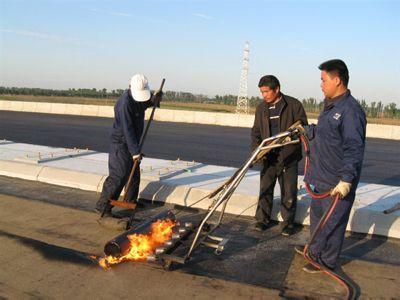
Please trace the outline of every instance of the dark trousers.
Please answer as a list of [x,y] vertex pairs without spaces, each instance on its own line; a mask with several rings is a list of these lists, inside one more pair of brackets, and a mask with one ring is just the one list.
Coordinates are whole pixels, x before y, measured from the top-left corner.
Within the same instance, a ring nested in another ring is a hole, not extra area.
[[[335,268],[339,256],[341,251],[345,235],[345,233],[350,213],[355,197],[355,191],[352,190],[346,197],[339,201],[330,218],[320,232],[316,235],[314,240],[310,247],[310,251],[313,257],[320,263],[331,268]],[[313,233],[319,221],[327,210],[333,199],[329,197],[324,199],[314,199],[311,201],[310,214],[310,232]]]
[[[119,197],[129,177],[133,164],[133,159],[126,145],[124,144],[117,144],[111,143],[111,147],[109,155],[108,165],[109,169],[109,175],[104,182],[102,192],[97,204],[98,207],[103,207],[109,199],[118,200]],[[136,201],[139,193],[140,175],[140,166],[138,166],[132,179],[131,186],[128,191],[126,200],[132,202]]]
[[289,166],[285,167],[281,164],[277,163],[270,163],[267,159],[264,162],[263,168],[260,174],[260,191],[258,204],[256,212],[256,220],[267,224],[270,221],[273,204],[273,193],[277,178],[278,179],[281,191],[281,212],[284,226],[294,223],[297,200],[298,165],[297,162]]

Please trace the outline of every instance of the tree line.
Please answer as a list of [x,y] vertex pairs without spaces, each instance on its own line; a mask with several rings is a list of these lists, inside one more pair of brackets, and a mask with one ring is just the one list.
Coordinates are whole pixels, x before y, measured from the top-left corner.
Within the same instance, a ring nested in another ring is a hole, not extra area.
[[[400,108],[397,108],[396,103],[391,103],[384,105],[381,101],[377,102],[375,101],[367,104],[366,100],[363,99],[358,101],[366,113],[367,117],[376,118],[393,118],[400,119]],[[302,102],[304,107],[307,112],[311,112],[318,113],[322,109],[324,104],[323,101],[318,102],[313,98],[309,98],[307,99],[303,99]]]
[[[75,89],[75,88],[64,90],[46,89],[38,88],[0,87],[0,95],[22,95],[45,96],[79,97],[102,99],[116,99],[125,91],[122,89],[108,90],[104,88],[100,89],[93,88]],[[195,94],[188,92],[168,91],[164,92],[163,101],[171,102],[202,103],[236,105],[237,97],[236,95],[217,95],[213,97],[200,94]],[[375,101],[367,104],[366,100],[358,101],[365,111],[368,117],[377,118],[400,118],[400,108],[397,108],[396,103],[391,103],[384,105],[381,101],[377,102]],[[303,106],[307,112],[317,113],[320,112],[323,106],[323,101],[318,101],[314,98],[302,99]],[[249,106],[254,107],[263,101],[261,97],[251,97],[249,100]]]

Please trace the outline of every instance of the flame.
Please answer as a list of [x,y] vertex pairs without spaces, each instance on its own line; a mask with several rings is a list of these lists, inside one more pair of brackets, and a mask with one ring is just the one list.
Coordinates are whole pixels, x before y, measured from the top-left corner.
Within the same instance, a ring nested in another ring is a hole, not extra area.
[[151,225],[151,231],[147,234],[136,234],[128,235],[128,239],[130,240],[130,248],[129,252],[125,255],[120,257],[109,256],[99,259],[99,264],[102,268],[106,269],[110,269],[111,265],[118,264],[125,261],[139,261],[146,260],[147,256],[154,253],[155,248],[161,245],[166,241],[170,239],[172,235],[172,230],[176,223],[174,220],[168,219],[163,220],[158,220]]

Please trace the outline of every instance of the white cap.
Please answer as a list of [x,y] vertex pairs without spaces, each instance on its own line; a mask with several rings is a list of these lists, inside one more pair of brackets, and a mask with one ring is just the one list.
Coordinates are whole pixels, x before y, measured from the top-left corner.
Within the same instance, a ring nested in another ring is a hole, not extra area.
[[148,79],[142,74],[136,74],[131,78],[130,83],[130,88],[132,96],[136,101],[140,102],[144,102],[150,100],[150,89],[148,83]]

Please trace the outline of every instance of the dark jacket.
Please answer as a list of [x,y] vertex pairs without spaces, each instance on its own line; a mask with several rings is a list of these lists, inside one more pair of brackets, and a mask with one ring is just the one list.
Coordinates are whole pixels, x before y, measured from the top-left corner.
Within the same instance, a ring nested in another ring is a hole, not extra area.
[[[280,115],[280,132],[287,130],[292,124],[301,119],[302,124],[306,125],[308,124],[305,111],[300,101],[292,97],[282,94],[283,106]],[[269,105],[264,101],[257,106],[255,116],[254,124],[251,133],[252,146],[252,151],[260,144],[262,140],[271,136],[269,120]],[[301,160],[302,154],[301,145],[290,145],[282,147],[279,153],[279,159],[286,166],[290,165]]]
[[324,192],[334,187],[341,180],[352,184],[352,189],[356,188],[360,177],[365,147],[366,125],[367,122],[364,110],[348,90],[346,93],[325,107],[318,117],[318,124],[306,127],[308,136],[313,141],[311,149],[311,164],[306,176],[305,181],[315,186],[319,191]]
[[144,126],[145,110],[153,105],[153,101],[138,102],[133,99],[131,95],[130,90],[126,90],[117,101],[114,108],[115,117],[111,134],[111,142],[117,144],[125,144],[132,156],[138,154],[139,154],[139,147],[140,139],[142,135]]

